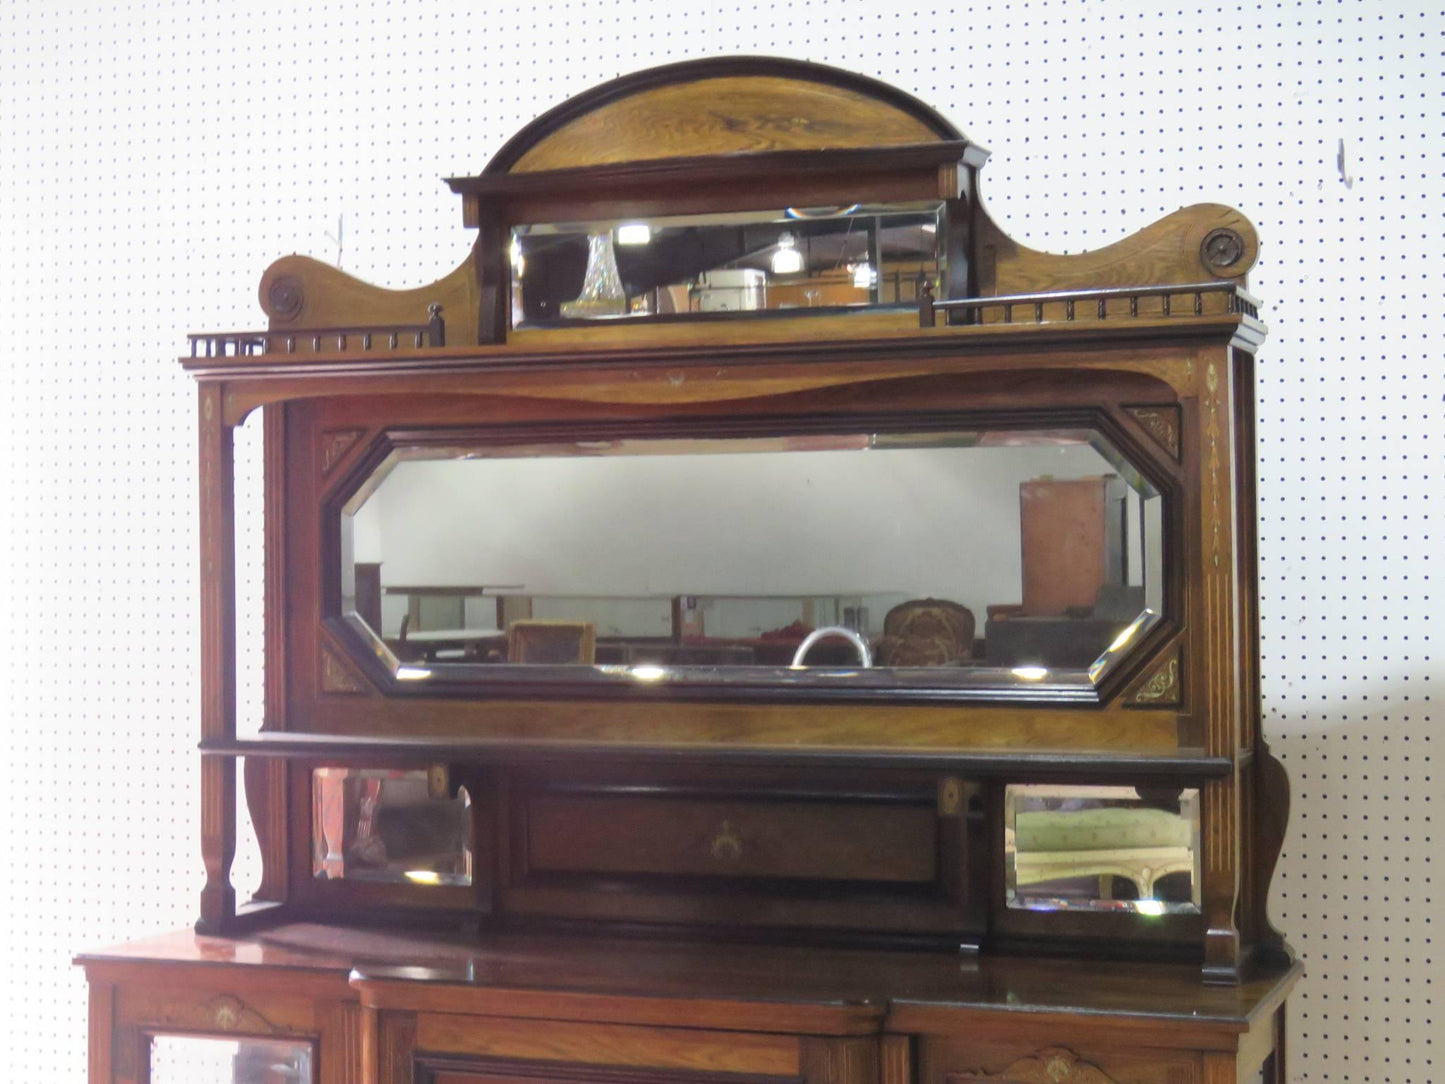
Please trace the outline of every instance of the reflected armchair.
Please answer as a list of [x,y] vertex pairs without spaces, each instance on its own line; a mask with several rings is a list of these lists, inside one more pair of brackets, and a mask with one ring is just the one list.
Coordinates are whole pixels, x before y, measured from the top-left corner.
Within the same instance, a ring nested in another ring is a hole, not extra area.
[[969,608],[948,600],[922,598],[895,605],[885,616],[884,633],[875,646],[875,665],[915,667],[957,665],[972,660],[975,619]]

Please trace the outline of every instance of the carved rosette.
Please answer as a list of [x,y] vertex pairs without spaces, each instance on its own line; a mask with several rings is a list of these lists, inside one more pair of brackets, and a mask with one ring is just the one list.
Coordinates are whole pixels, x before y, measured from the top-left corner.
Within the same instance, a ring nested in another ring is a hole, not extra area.
[[265,293],[263,307],[271,318],[280,321],[289,321],[299,316],[304,305],[304,289],[300,279],[292,275],[280,275],[272,281]]
[[328,474],[340,462],[362,434],[363,430],[355,429],[325,431],[321,435],[321,466],[323,474]]
[[1171,457],[1178,461],[1181,454],[1180,428],[1181,424],[1179,407],[1171,405],[1159,406],[1134,406],[1125,408],[1129,415],[1134,418]]
[[320,684],[323,692],[331,694],[354,695],[364,693],[364,689],[350,668],[338,658],[330,647],[323,645],[320,651]]
[[1245,268],[1239,267],[1245,253],[1245,242],[1240,232],[1226,227],[1210,230],[1201,243],[1200,252],[1201,263],[1212,274],[1231,277],[1241,274]]
[[1125,701],[1130,706],[1151,707],[1178,706],[1182,701],[1182,684],[1181,680],[1182,662],[1180,654],[1176,652],[1147,675],[1140,684],[1136,685]]
[[1031,1056],[1015,1062],[999,1073],[989,1073],[983,1070],[950,1073],[945,1076],[945,1084],[1118,1084],[1118,1082],[1097,1066],[1085,1061],[1068,1049],[1060,1047],[1045,1048]]

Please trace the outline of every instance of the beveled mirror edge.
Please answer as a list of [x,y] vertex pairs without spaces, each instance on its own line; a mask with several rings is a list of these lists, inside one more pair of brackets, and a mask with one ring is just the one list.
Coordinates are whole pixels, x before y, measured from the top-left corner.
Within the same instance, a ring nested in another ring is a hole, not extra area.
[[[1018,882],[1017,818],[1019,801],[1027,790],[1035,797],[1083,800],[1103,800],[1146,803],[1142,791],[1162,789],[1156,784],[1014,781],[1003,784],[1001,835],[1004,905],[1011,910],[1042,914],[1065,913],[1081,915],[1135,915],[1147,919],[1201,915],[1203,895],[1203,855],[1201,835],[1202,789],[1200,785],[1161,788],[1175,791],[1180,808],[1178,816],[1186,822],[1191,838],[1183,860],[1175,852],[1179,848],[1157,846],[1143,849],[1129,861],[1117,847],[1108,853],[1090,850],[1062,852],[1085,863],[1089,871],[1076,876],[1098,876],[1102,885],[1105,878],[1145,878],[1148,885],[1137,888],[1140,894],[1136,899],[1115,900],[1101,888],[1099,897],[1074,897],[1055,894],[1025,892]],[[1163,876],[1183,872],[1189,872],[1190,900],[1161,900],[1152,894],[1153,884]],[[1036,883],[1045,884],[1066,879],[1057,868],[1053,877],[1039,877]]]
[[[416,667],[402,661],[352,612],[344,612],[339,580],[322,577],[324,623],[384,695],[498,698],[574,699],[595,692],[603,698],[630,697],[795,702],[875,701],[977,704],[1103,705],[1114,701],[1126,683],[1154,662],[1158,648],[1180,631],[1180,620],[1148,608],[1086,669],[1041,675],[1032,667],[969,667],[951,675],[959,680],[940,682],[935,667],[891,674],[791,667],[753,667],[748,674],[704,673],[707,667],[633,668],[622,666],[528,666],[525,674],[502,674],[504,667],[450,662]],[[1142,494],[1163,499],[1161,603],[1169,610],[1176,606],[1180,591],[1170,553],[1178,525],[1177,485],[1166,465],[1130,436],[1109,408],[1093,406],[1017,413],[992,411],[894,412],[838,417],[768,415],[739,428],[735,419],[651,420],[593,425],[559,423],[525,427],[518,433],[450,427],[396,426],[374,432],[371,441],[322,500],[328,552],[342,553],[340,516],[354,511],[398,462],[439,455],[464,458],[471,447],[622,439],[649,440],[701,435],[726,439],[745,436],[848,432],[897,426],[906,433],[1035,431],[1087,431],[1090,445]],[[493,691],[479,688],[482,681],[495,684]]]

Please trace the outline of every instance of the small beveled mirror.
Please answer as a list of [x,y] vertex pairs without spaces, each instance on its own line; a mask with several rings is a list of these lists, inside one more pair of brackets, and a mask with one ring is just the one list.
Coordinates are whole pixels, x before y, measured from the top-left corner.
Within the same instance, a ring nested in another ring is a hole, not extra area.
[[[150,1037],[145,1079],[150,1084],[310,1084],[313,1080],[314,1047],[310,1041],[284,1038],[216,1037],[193,1035],[155,1035]],[[228,1026],[240,1031],[273,1027],[269,1020],[236,1001],[235,1020]]]
[[1012,908],[1046,911],[1055,910],[1125,911],[1142,914],[1197,913],[1200,907],[1201,877],[1199,793],[1197,789],[1029,784],[1007,786],[1005,796],[1006,903]]
[[616,220],[524,224],[514,227],[510,241],[512,325],[520,327],[621,318],[678,318],[708,314],[822,311],[865,306],[916,306],[923,282],[938,284],[944,272],[942,204],[936,201],[899,204],[867,204]]
[[705,436],[397,446],[347,501],[340,515],[340,608],[408,690],[442,682],[604,684],[951,690],[960,696],[1096,700],[1095,685],[1164,613],[1163,500],[1159,490],[1099,432],[1086,429],[797,432],[763,436]]
[[469,795],[463,787],[452,794],[447,770],[439,765],[428,770],[323,767],[312,770],[312,866],[315,879],[466,886],[472,883],[472,839]]

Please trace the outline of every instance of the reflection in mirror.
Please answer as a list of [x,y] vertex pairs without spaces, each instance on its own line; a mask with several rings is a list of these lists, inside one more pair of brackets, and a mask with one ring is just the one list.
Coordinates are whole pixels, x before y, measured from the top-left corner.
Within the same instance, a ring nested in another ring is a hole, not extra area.
[[940,203],[929,202],[660,217],[646,220],[530,224],[514,227],[511,240],[513,326],[626,317],[684,317],[688,315],[916,304],[922,282],[938,283],[942,272]]
[[314,768],[312,832],[313,874],[317,879],[429,884],[468,885],[472,883],[472,860],[470,798],[463,787],[452,797],[446,768],[436,767],[429,770]]
[[[165,1035],[152,1037],[150,1045],[149,1074],[146,1078],[151,1084],[309,1084],[313,1079],[311,1044],[306,1042],[244,1038],[239,1039]],[[237,1019],[233,1026],[245,1028],[245,1019]]]
[[1006,891],[1008,907],[1033,910],[1090,910],[1127,911],[1150,915],[1199,911],[1201,858],[1198,790],[1031,784],[1007,786],[1005,804]]
[[[831,667],[856,683],[886,683],[902,671],[919,671],[943,686],[1095,680],[1163,613],[1163,511],[1159,492],[1095,431],[1035,431],[847,432],[735,438],[623,439],[517,445],[398,449],[357,492],[341,517],[343,612],[356,613],[415,678],[464,666],[502,678],[529,663],[588,671],[596,678],[664,673],[669,681],[725,674],[727,680],[814,681]],[[794,666],[802,641],[819,629],[835,629]]]

